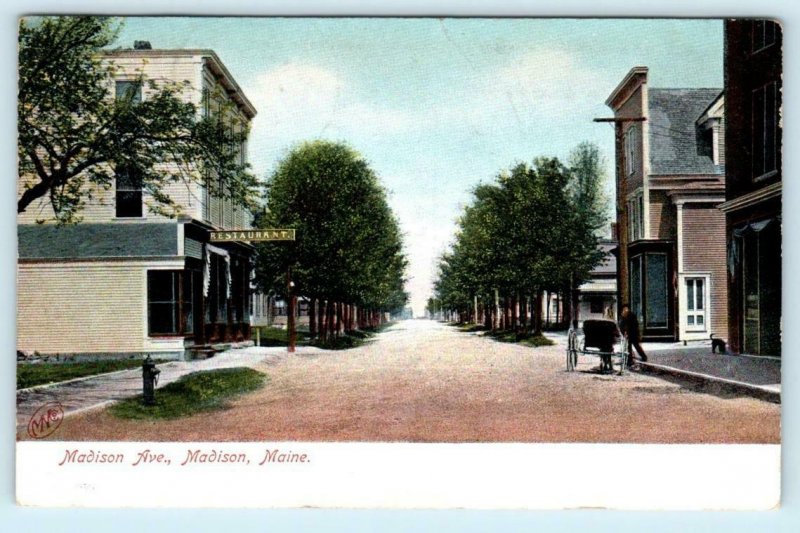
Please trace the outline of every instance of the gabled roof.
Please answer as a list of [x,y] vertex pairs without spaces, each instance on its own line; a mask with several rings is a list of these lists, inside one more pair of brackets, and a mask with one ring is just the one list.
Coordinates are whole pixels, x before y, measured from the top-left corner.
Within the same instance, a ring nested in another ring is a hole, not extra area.
[[592,271],[592,275],[600,275],[607,274],[611,275],[616,274],[616,256],[611,252],[617,245],[616,241],[610,240],[601,240],[598,244],[598,248],[605,253],[605,257]]
[[723,168],[714,164],[711,156],[702,152],[699,145],[700,137],[697,121],[721,95],[723,89],[713,88],[683,89],[666,89],[650,88],[648,92],[650,151],[650,174],[722,174]]

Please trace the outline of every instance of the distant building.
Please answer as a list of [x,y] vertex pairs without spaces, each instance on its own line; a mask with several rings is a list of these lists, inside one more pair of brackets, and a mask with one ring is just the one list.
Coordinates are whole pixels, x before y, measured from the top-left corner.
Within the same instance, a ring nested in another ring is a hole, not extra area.
[[[250,322],[251,326],[256,327],[268,326],[285,328],[288,323],[288,304],[286,300],[274,296],[256,292],[253,292],[251,299],[251,307]],[[305,327],[309,326],[310,306],[310,300],[302,296],[298,296],[296,300],[296,304],[294,309],[295,321],[296,326]]]
[[725,102],[720,88],[662,89],[649,87],[647,67],[634,67],[605,101],[618,121],[616,156],[617,164],[618,290],[623,303],[628,303],[639,317],[644,340],[708,339],[710,334],[723,335],[727,332],[727,288],[725,250],[725,218],[716,207],[724,201],[725,187]]
[[[60,227],[54,224],[36,224],[37,220],[53,213],[47,196],[18,216],[18,350],[47,354],[69,354],[95,356],[149,354],[180,359],[194,345],[248,341],[250,337],[249,311],[252,246],[244,242],[209,243],[209,231],[251,227],[250,217],[245,209],[208,192],[200,183],[170,183],[164,190],[180,205],[182,214],[176,219],[153,214],[147,210],[148,195],[131,171],[120,170],[110,189],[94,187],[82,214],[84,220],[77,225]],[[111,51],[104,57],[119,67],[110,83],[114,97],[134,93],[134,98],[146,101],[150,93],[149,85],[137,83],[139,74],[157,82],[188,82],[182,95],[204,114],[215,114],[229,101],[234,109],[223,119],[246,127],[257,112],[216,54],[209,50],[154,50],[140,44],[136,48]],[[18,191],[22,193],[27,177],[20,175]],[[239,146],[241,157],[246,158],[246,145]]]
[[781,255],[782,172],[781,153],[782,130],[780,112],[782,101],[782,29],[775,21],[738,19],[725,21],[725,86],[727,113],[726,155],[727,161],[726,202],[720,206],[726,217],[730,317],[728,339],[729,347],[734,353],[781,356],[781,286],[782,278]]
[[617,316],[617,282],[616,277],[617,273],[616,258],[612,252],[617,246],[616,241],[607,239],[599,242],[598,246],[605,254],[604,259],[592,270],[590,279],[578,287],[578,316],[581,322],[587,319],[597,319],[606,318],[616,320]]

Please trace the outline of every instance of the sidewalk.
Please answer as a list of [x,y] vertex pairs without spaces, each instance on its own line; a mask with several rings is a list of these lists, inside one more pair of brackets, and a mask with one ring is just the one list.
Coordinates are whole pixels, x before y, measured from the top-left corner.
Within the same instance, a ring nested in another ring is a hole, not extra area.
[[641,369],[647,372],[686,378],[735,390],[772,401],[780,402],[781,382],[781,359],[712,353],[709,340],[684,346],[680,343],[641,343],[648,357],[648,362],[641,365]]
[[[66,415],[101,406],[142,393],[142,372],[140,367],[135,369],[83,378],[60,384],[44,385],[25,390],[17,391],[17,430],[24,429],[33,413],[41,406],[49,402],[56,402],[60,403]],[[240,367],[252,367],[264,362],[277,361],[287,355],[286,347],[248,347],[220,353],[209,359],[190,361],[176,361],[159,364],[160,373],[157,388],[162,387],[189,373],[214,369]],[[300,347],[297,353],[310,353],[317,348]]]
[[[745,394],[774,402],[780,402],[781,384],[781,362],[779,358],[773,358],[712,353],[710,340],[704,340],[684,346],[682,342],[668,343],[645,342],[641,345],[648,357],[648,362],[639,365],[641,371],[669,378],[692,381],[704,385]],[[545,335],[559,345],[566,346],[567,338],[566,332],[546,332]],[[638,359],[638,355],[634,352],[634,356]]]

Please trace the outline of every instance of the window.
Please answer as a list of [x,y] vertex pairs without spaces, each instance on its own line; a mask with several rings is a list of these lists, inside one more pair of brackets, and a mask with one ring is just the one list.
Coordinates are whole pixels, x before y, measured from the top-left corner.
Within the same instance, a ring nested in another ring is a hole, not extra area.
[[[116,170],[116,216],[122,218],[137,218],[143,216],[142,187],[141,173],[132,165],[120,165]],[[137,81],[115,81],[115,99],[129,101],[133,104],[141,103],[142,98],[141,83]]]
[[149,335],[174,335],[192,333],[194,317],[192,301],[193,291],[193,275],[176,270],[152,270],[147,272],[148,292],[148,329]]
[[714,138],[715,138],[713,126],[701,128],[697,133],[697,151],[698,155],[709,157],[713,162],[714,164],[718,164],[716,154],[716,147],[714,144]]
[[205,86],[202,90],[201,105],[202,103],[202,117],[206,118],[210,117],[211,113],[210,102],[210,90]]
[[640,317],[642,316],[642,256],[640,255],[632,258],[630,264],[630,308],[633,313]]
[[775,44],[778,31],[777,25],[774,21],[766,20],[756,20],[752,22],[752,47],[751,52],[755,53],[768,47]]
[[142,189],[143,189],[141,174],[138,169],[131,165],[121,165],[116,172],[116,189],[115,204],[116,216],[122,218],[138,218],[143,216],[143,203],[142,199],[143,195]]
[[139,104],[142,100],[142,92],[141,83],[137,81],[116,81],[115,86],[115,94],[116,100],[127,100],[134,104]]
[[647,253],[645,257],[646,269],[646,281],[645,285],[646,297],[646,305],[645,326],[653,328],[666,328],[668,324],[668,297],[667,274],[667,255],[658,253]]
[[654,252],[648,252],[632,257],[629,263],[630,297],[631,310],[642,318],[644,329],[668,329],[669,325],[670,301],[670,286],[668,282],[668,257],[666,253]]
[[779,356],[781,352],[781,237],[780,224],[773,220],[751,223],[751,229],[739,237],[741,249],[741,274],[740,279],[742,316],[740,324],[743,333],[742,346],[745,353]]
[[219,211],[218,212],[218,218],[217,222],[219,226],[223,227],[227,227],[225,222],[226,210],[226,191],[227,193],[226,186],[224,179],[221,176],[217,178],[217,195]]
[[624,151],[626,167],[627,176],[633,175],[636,169],[637,155],[637,126],[630,126],[627,131],[624,138]]
[[686,306],[685,310],[686,324],[687,331],[701,331],[705,330],[707,326],[706,311],[707,307],[706,302],[706,283],[704,278],[687,278],[685,281],[686,297]]
[[590,313],[595,314],[604,313],[603,303],[603,299],[600,297],[592,297],[590,300]]
[[777,83],[772,82],[752,92],[752,100],[753,178],[757,179],[768,176],[777,171],[778,157],[778,129],[779,89]]
[[630,242],[644,238],[644,208],[643,195],[639,194],[627,202],[628,220],[628,237]]

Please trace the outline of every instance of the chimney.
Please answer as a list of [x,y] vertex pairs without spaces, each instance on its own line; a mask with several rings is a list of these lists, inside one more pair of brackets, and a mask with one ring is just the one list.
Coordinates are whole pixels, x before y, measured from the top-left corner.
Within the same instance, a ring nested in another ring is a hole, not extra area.
[[151,50],[152,48],[151,43],[148,41],[141,40],[137,40],[135,41],[134,42],[134,49],[137,50]]

